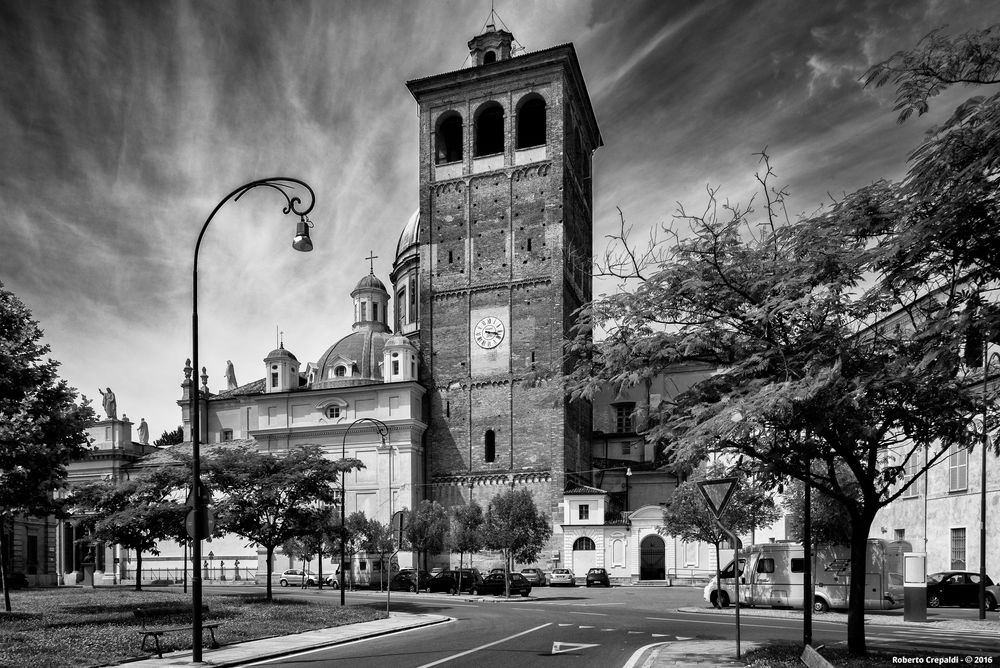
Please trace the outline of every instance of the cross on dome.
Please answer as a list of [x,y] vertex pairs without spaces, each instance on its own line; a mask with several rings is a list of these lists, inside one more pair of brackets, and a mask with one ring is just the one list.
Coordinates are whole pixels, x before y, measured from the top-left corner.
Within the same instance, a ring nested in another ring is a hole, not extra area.
[[370,250],[370,255],[365,258],[369,260],[370,262],[370,272],[373,276],[374,275],[373,264],[373,260],[378,258],[380,256],[375,256],[373,250]]

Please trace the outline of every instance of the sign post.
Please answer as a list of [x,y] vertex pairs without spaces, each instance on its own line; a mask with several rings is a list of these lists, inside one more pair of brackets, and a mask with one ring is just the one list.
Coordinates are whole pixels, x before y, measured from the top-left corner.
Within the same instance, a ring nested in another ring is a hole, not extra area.
[[[734,547],[734,584],[735,606],[736,640],[736,655],[737,659],[741,658],[740,637],[740,598],[739,594],[741,574],[739,555],[739,539],[735,532],[731,531],[722,524],[720,518],[731,498],[737,483],[737,478],[733,477],[708,479],[696,483],[717,523],[724,533],[730,536]],[[721,578],[717,574],[717,582],[721,589]]]

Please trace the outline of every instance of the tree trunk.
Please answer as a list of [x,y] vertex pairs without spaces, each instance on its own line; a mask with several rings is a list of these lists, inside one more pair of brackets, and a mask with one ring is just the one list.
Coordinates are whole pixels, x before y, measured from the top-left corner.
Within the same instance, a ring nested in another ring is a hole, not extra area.
[[142,591],[141,583],[142,565],[142,556],[141,558],[142,550],[140,549],[136,549],[136,565],[135,574],[136,578],[135,591]]
[[266,600],[270,602],[273,600],[272,595],[272,561],[274,546],[266,546]]
[[867,655],[864,618],[865,609],[867,544],[872,518],[852,518],[851,559],[850,570],[851,578],[849,592],[849,603],[847,629],[849,654],[856,656],[863,657]]
[[0,586],[3,590],[4,600],[4,608],[7,613],[12,611],[8,586],[7,582],[6,561],[5,557],[6,553],[5,540],[5,518],[0,514]]

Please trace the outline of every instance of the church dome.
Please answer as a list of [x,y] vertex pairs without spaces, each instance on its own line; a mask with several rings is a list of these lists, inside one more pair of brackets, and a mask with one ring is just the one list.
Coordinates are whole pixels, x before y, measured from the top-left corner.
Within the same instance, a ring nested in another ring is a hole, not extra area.
[[410,247],[419,243],[419,230],[420,212],[418,208],[412,215],[407,222],[402,231],[397,244],[396,255],[397,259]]
[[328,348],[317,363],[316,379],[313,384],[313,388],[319,388],[343,385],[362,384],[382,380],[381,364],[386,343],[393,335],[367,326],[344,337]]
[[369,290],[373,289],[387,292],[383,283],[375,275],[370,273],[362,278],[357,284],[352,292],[352,295],[360,290]]

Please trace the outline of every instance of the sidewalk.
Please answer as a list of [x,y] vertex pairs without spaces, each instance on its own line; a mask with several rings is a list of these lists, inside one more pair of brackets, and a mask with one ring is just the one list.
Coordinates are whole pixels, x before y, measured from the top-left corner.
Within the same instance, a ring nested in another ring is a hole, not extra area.
[[[694,666],[714,666],[724,668],[746,668],[746,662],[736,658],[735,640],[717,641],[693,641],[672,641],[649,646],[636,652],[623,668],[668,668]],[[760,646],[759,643],[743,641],[741,645],[741,656]]]
[[[218,666],[235,666],[252,661],[278,657],[311,649],[316,649],[446,622],[452,618],[439,615],[398,613],[392,612],[388,619],[384,619],[329,628],[289,635],[225,645],[216,649],[205,647],[202,654],[203,665]],[[164,654],[162,659],[153,658],[121,664],[129,668],[192,665],[192,650],[183,650]]]

